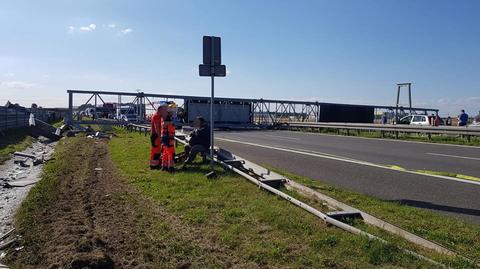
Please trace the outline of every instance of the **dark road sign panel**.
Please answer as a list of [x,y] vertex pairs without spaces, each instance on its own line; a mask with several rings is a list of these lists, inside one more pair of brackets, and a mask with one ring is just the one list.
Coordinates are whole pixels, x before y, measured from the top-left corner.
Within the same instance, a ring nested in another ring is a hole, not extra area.
[[199,75],[202,76],[210,76],[225,77],[226,75],[226,67],[225,65],[221,65],[213,66],[213,75],[212,72],[212,66],[208,65],[199,65]]
[[[220,37],[208,36],[204,36],[203,39],[203,63],[204,65],[221,65],[221,41]],[[212,64],[212,60],[213,60],[213,64]]]

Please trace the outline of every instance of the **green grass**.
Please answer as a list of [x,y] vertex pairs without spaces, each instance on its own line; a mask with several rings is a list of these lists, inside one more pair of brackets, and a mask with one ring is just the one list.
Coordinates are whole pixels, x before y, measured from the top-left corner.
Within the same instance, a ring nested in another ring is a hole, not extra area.
[[27,128],[20,128],[18,129],[7,130],[4,134],[4,136],[0,136],[0,164],[4,163],[4,162],[10,158],[12,153],[16,151],[22,151],[28,147],[34,142],[34,138],[30,136]]
[[64,123],[63,119],[59,119],[50,123],[48,124],[50,124],[54,127],[57,128],[61,127]]
[[[438,135],[432,134],[430,138],[425,134],[412,134],[400,133],[399,139],[402,140],[421,142],[438,143],[460,145],[476,146],[480,146],[480,137],[472,136],[469,141],[465,138],[460,136],[448,135]],[[382,137],[382,132],[378,131],[358,131],[352,130],[348,131],[329,128],[312,128],[308,129],[305,128],[301,129],[292,129],[292,131],[308,132],[317,133],[339,135],[352,136],[370,138],[378,138],[395,139],[394,133],[390,132],[385,132]]]
[[[239,176],[218,170],[220,176],[214,180],[207,180],[204,175],[208,170],[206,165],[175,173],[174,175],[148,169],[149,142],[147,137],[137,133],[128,133],[119,129],[116,137],[109,142],[112,158],[126,179],[144,194],[151,197],[173,214],[178,215],[186,225],[193,227],[201,235],[213,238],[249,261],[263,267],[280,267],[303,268],[307,267],[334,268],[433,268],[436,267],[405,254],[400,250],[396,242],[387,245],[370,241],[360,236],[356,236],[339,229],[328,226],[314,216],[284,200],[259,189]],[[394,216],[394,210],[401,210],[400,215],[411,213],[406,207],[393,203],[382,202],[367,197],[365,204],[369,209],[379,207]],[[360,205],[364,197],[357,194],[350,194],[331,189],[331,191],[351,202],[358,201],[352,205]],[[459,241],[466,240],[475,243],[478,239],[460,237]],[[421,228],[429,229],[427,219],[424,227],[419,219]],[[451,239],[455,238],[450,231],[446,237]],[[461,263],[451,263],[456,267],[462,267]],[[465,236],[478,234],[466,232]],[[446,231],[446,227],[440,227],[442,232]],[[465,227],[457,224],[457,228]]]
[[[307,178],[274,169],[272,169],[299,183],[332,197],[349,205],[357,208],[398,226],[425,238],[436,242],[473,260],[480,261],[480,225],[472,224],[455,218],[449,217],[426,210],[404,205],[399,202],[385,201],[373,197],[342,189]],[[458,260],[444,262],[452,262],[451,266],[462,267],[464,261]],[[371,227],[362,226],[374,233],[380,233]],[[467,263],[465,268],[471,268],[471,264]]]

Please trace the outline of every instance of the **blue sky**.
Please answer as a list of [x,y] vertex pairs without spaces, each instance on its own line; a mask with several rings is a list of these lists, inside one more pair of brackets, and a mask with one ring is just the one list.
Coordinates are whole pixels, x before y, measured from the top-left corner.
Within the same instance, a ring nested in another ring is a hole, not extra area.
[[198,66],[202,58],[202,35],[216,35],[222,37],[222,60],[228,69],[228,76],[216,80],[218,96],[274,98],[368,104],[394,105],[397,82],[413,82],[413,105],[440,108],[443,114],[457,115],[461,107],[475,115],[480,108],[480,1],[415,1],[411,0],[343,1],[96,1],[1,1],[0,6],[0,104],[9,100],[27,105],[34,102],[44,106],[67,106],[67,89],[89,89],[127,91],[142,90],[146,92],[197,95],[209,95],[209,80],[198,76]]

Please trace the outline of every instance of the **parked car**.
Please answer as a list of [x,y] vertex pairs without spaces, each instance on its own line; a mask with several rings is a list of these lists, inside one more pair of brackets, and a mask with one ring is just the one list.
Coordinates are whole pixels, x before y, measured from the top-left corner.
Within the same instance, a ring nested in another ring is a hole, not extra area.
[[399,120],[398,124],[419,125],[431,125],[428,115],[409,115],[404,117]]

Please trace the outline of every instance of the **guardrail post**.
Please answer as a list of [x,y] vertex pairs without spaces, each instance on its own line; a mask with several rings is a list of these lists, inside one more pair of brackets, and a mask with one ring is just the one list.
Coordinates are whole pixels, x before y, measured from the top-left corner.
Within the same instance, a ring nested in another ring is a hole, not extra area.
[[347,136],[349,136],[350,135],[349,130],[350,129],[346,129],[347,131]]
[[471,141],[471,136],[470,135],[466,135],[466,137],[469,144]]
[[395,138],[398,139],[399,137],[399,131],[395,131]]
[[426,134],[428,135],[428,140],[431,140],[431,133]]

